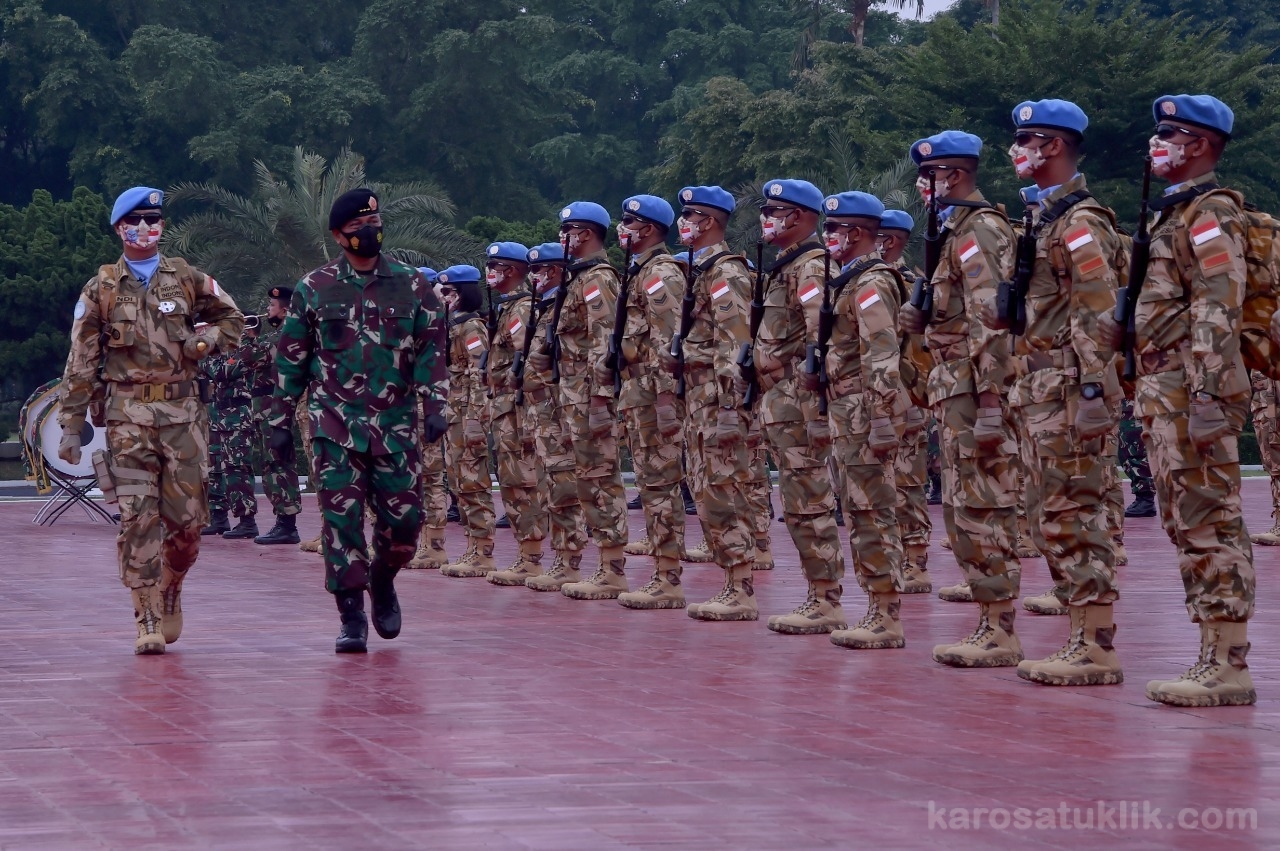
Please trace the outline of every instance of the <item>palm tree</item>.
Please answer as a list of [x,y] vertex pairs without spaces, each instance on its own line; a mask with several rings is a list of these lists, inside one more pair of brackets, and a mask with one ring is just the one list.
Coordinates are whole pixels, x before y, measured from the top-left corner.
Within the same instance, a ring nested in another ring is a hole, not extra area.
[[[866,20],[873,5],[881,3],[903,10],[909,5],[915,5],[917,18],[923,15],[924,0],[792,0],[791,6],[798,11],[805,13],[807,19],[793,58],[793,70],[800,71],[808,67],[812,44],[817,40],[819,30],[825,16],[831,13],[850,14],[848,29],[857,47],[864,46]],[[996,2],[998,7],[998,0],[983,0],[988,3]]]
[[482,247],[478,241],[449,225],[455,207],[437,186],[424,182],[388,184],[367,181],[363,157],[345,148],[330,164],[323,156],[296,148],[288,179],[278,179],[262,161],[256,161],[254,195],[246,197],[212,183],[180,184],[168,192],[174,204],[195,203],[207,208],[183,218],[163,234],[167,249],[189,258],[224,281],[234,296],[245,304],[257,303],[271,286],[293,283],[307,272],[332,260],[341,252],[328,231],[328,213],[336,197],[353,188],[368,186],[378,195],[384,222],[384,246],[388,253],[413,265],[448,265],[477,255]]

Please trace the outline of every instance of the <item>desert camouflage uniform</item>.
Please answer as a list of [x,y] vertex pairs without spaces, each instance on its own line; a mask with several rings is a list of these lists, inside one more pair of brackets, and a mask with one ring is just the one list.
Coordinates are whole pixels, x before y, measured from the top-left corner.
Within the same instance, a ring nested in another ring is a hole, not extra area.
[[[479,366],[488,348],[487,331],[484,319],[475,313],[451,313],[448,318],[449,338],[447,359],[449,382],[446,416],[449,426],[446,438],[446,458],[450,484],[457,499],[462,523],[469,539],[493,539],[495,520],[487,438],[488,434],[487,405],[483,373]],[[477,438],[467,438],[467,421],[480,423]]]
[[[1149,271],[1136,310],[1137,379],[1135,409],[1142,418],[1163,526],[1177,549],[1189,615],[1195,623],[1248,621],[1254,611],[1255,579],[1251,546],[1242,515],[1238,441],[1250,404],[1250,384],[1240,353],[1240,322],[1246,275],[1244,252],[1246,223],[1237,195],[1216,191],[1190,202],[1181,200],[1164,207],[1153,229]],[[1187,434],[1192,394],[1204,392],[1220,400],[1230,428],[1205,454],[1197,450]],[[1193,227],[1219,233],[1195,245],[1188,234]],[[1181,185],[1182,190],[1217,180],[1212,172]]]
[[[1009,398],[1024,431],[1023,456],[1030,527],[1034,542],[1048,562],[1058,600],[1068,605],[1111,604],[1117,597],[1114,556],[1106,505],[1107,467],[1115,468],[1106,455],[1107,436],[1082,440],[1074,425],[1081,384],[1098,384],[1103,388],[1108,405],[1118,410],[1121,393],[1110,345],[1102,341],[1098,318],[1114,311],[1118,280],[1117,261],[1122,262],[1123,248],[1110,212],[1089,199],[1076,203],[1037,233],[1035,264],[1026,299],[1026,332],[1015,338],[1014,368],[1018,377]],[[1078,175],[1040,201],[1047,212],[1070,194],[1086,191],[1085,177]]]
[[1273,529],[1269,532],[1254,538],[1255,543],[1280,544],[1280,431],[1277,427],[1277,404],[1280,399],[1277,393],[1277,382],[1261,372],[1254,372],[1251,379],[1252,393],[1251,415],[1263,467],[1269,475],[1272,505]]
[[[929,398],[937,416],[943,477],[943,515],[956,559],[962,567],[976,602],[989,603],[1013,599],[1018,595],[1020,567],[1015,550],[1017,489],[1015,462],[1018,442],[1006,415],[1004,441],[992,451],[980,449],[973,435],[980,392],[996,394],[1005,407],[1005,388],[1011,371],[1009,333],[988,330],[978,319],[980,305],[995,298],[998,281],[1010,278],[1014,259],[1013,232],[1003,214],[989,208],[955,206],[944,225],[944,234],[949,234],[933,279],[934,310],[924,337],[935,363],[928,380]],[[984,203],[977,191],[967,201]]]
[[[231,349],[238,343],[244,319],[231,298],[212,278],[176,259],[161,256],[158,268],[146,287],[132,275],[123,259],[101,268],[81,292],[71,333],[71,346],[63,378],[62,408],[58,420],[65,433],[81,431],[92,395],[105,384],[108,454],[117,485],[121,523],[117,538],[120,579],[133,590],[160,584],[163,571],[181,578],[198,557],[201,530],[209,521],[204,465],[208,454],[208,411],[198,395],[199,364],[182,353],[183,343],[194,336],[194,324],[203,320],[218,328],[214,351]],[[99,377],[102,327],[109,326],[103,370]],[[115,293],[109,316],[102,316],[102,304],[109,303],[111,289]]]
[[271,399],[276,385],[275,356],[283,325],[276,329],[265,323],[260,327],[258,336],[243,347],[243,356],[250,370],[249,383],[252,400],[251,405],[252,469],[261,473],[264,492],[276,516],[298,515],[301,509],[299,479],[295,465],[281,463],[268,446],[271,429],[268,422],[272,407]]
[[504,507],[508,514],[517,543],[538,543],[538,553],[547,533],[547,514],[538,494],[535,430],[526,410],[515,405],[515,391],[511,377],[511,367],[517,352],[521,351],[530,321],[532,299],[526,291],[502,297],[499,301],[497,327],[488,359],[488,379],[492,392],[490,410],[499,484]]
[[[278,345],[277,386],[270,423],[274,428],[290,425],[298,399],[307,391],[319,503],[322,512],[327,591],[335,593],[367,588],[371,575],[385,571],[391,577],[413,557],[421,523],[419,395],[426,415],[442,412],[446,338],[443,310],[423,276],[384,255],[369,277],[355,271],[344,257],[319,268],[298,281]],[[365,504],[374,510],[373,555],[370,559],[364,531]]]
[[[907,426],[894,462],[896,491],[896,511],[903,551],[903,570],[907,571],[914,566],[918,571],[926,571],[932,524],[928,509],[929,464],[937,458],[929,453],[930,436],[937,432],[932,427],[932,415],[928,405],[927,382],[933,359],[923,346],[923,339],[899,329],[900,379],[911,409],[907,416]],[[914,273],[903,263],[896,267],[904,284],[914,278]],[[905,303],[905,297],[898,304]]]

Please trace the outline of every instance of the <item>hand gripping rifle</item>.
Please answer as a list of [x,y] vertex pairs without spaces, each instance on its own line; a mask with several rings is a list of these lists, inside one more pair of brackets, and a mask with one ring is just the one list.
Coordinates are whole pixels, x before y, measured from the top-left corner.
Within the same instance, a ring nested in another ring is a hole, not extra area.
[[567,235],[560,238],[566,262],[565,271],[554,299],[551,321],[547,328],[543,349],[543,353],[549,356],[551,360],[551,382],[558,385],[561,377],[559,364],[561,353],[561,346],[558,334],[558,328],[570,280],[570,270],[574,264],[569,251]]
[[524,405],[524,379],[527,362],[540,319],[542,301],[535,290],[530,296],[530,313],[521,351],[517,353],[513,361],[511,368],[515,390],[515,403],[519,406]]
[[1034,272],[1038,231],[1033,225],[1031,213],[1025,212],[1023,222],[1023,230],[1018,239],[1016,249],[1016,262],[1014,275],[1012,281],[1001,281],[998,287],[996,309],[1012,334],[1017,335],[1025,334],[1026,328],[1026,301],[1031,278]]
[[736,362],[743,377],[749,384],[743,400],[743,409],[752,408],[760,391],[759,380],[754,361],[754,346],[764,314],[764,289],[763,242],[759,240],[756,247],[756,274],[750,312],[749,327],[750,339],[743,344]]
[[819,412],[824,415],[828,413],[827,391],[829,384],[826,361],[830,338],[834,327],[834,312],[831,298],[830,255],[829,251],[824,251],[823,290],[823,302],[820,310],[817,342],[807,345],[805,370],[808,374],[817,376],[819,388]]
[[624,262],[624,273],[621,279],[613,326],[605,361],[605,367],[612,371],[615,395],[621,394],[622,380],[622,372],[626,365],[621,349],[626,327],[627,309],[630,287],[634,273],[632,266],[633,254],[628,240]]
[[1150,184],[1152,169],[1152,160],[1149,155],[1145,161],[1138,227],[1133,239],[1129,269],[1128,286],[1119,288],[1113,318],[1124,329],[1122,347],[1125,359],[1124,378],[1132,381],[1136,376],[1136,357],[1135,353],[1136,333],[1136,306],[1144,284],[1149,264],[1151,240],[1148,227]]
[[927,208],[927,222],[924,240],[924,274],[916,279],[910,301],[912,306],[923,313],[927,320],[932,317],[934,292],[932,285],[932,279],[941,258],[942,247],[944,241],[940,230],[938,201],[936,193],[936,170],[929,170],[929,200]]
[[677,398],[684,399],[686,391],[685,364],[683,344],[691,330],[695,300],[694,283],[695,285],[694,248],[690,246],[688,252],[685,289],[681,304],[680,324],[677,334],[672,340],[670,352],[676,363],[675,376],[677,380]]

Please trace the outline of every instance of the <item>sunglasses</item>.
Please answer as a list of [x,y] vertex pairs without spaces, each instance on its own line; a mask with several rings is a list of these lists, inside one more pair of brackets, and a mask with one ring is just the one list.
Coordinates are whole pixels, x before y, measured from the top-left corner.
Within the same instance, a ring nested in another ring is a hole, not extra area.
[[1169,140],[1180,134],[1192,137],[1198,139],[1204,136],[1171,124],[1161,123],[1156,126],[1155,131],[1155,135],[1158,139],[1165,140]]
[[650,224],[649,221],[630,214],[623,214],[620,219],[621,225],[628,226],[636,224],[645,225]]
[[512,270],[516,268],[513,264],[499,261],[492,261],[486,264],[486,268],[492,270],[500,272],[504,272]]
[[1047,134],[1030,131],[1020,131],[1014,134],[1014,140],[1015,144],[1025,147],[1029,143],[1036,138],[1048,140],[1059,138],[1051,134]]
[[712,217],[712,214],[706,211],[687,207],[681,210],[681,216],[687,219],[694,217],[703,218],[708,218]]
[[574,232],[582,233],[591,230],[591,226],[585,224],[573,223],[568,223],[561,226],[560,233],[563,234]]
[[141,224],[145,221],[148,225],[153,225],[159,223],[163,218],[162,213],[157,213],[135,214],[124,215],[120,220],[124,224],[132,226],[136,226]]
[[857,225],[828,221],[823,224],[822,229],[824,233],[834,233],[840,231],[851,232],[852,230],[861,226]]
[[797,212],[798,208],[786,206],[767,205],[760,207],[760,213],[769,218],[778,217],[784,217],[789,215],[794,212]]
[[927,165],[921,166],[918,170],[918,177],[928,179],[931,172],[943,172],[947,171],[968,172],[972,170],[966,167],[946,165]]

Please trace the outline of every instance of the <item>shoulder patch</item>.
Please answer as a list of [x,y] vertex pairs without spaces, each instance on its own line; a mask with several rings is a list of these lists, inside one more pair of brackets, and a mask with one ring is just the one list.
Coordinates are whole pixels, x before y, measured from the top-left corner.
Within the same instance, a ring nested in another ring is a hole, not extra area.
[[598,285],[594,283],[590,283],[585,286],[583,292],[584,299],[588,304],[601,296],[600,289]]
[[1189,230],[1189,237],[1192,244],[1192,249],[1205,275],[1216,275],[1227,271],[1232,264],[1231,246],[1217,216],[1211,212],[1206,212],[1199,216]]
[[976,239],[971,237],[960,246],[958,255],[959,259],[962,264],[967,262],[980,254],[980,248]]
[[821,285],[813,281],[808,281],[800,287],[798,294],[799,300],[803,304],[820,295],[822,289]]
[[73,316],[74,320],[79,320],[86,314],[86,306],[84,300],[78,300],[73,312]]
[[872,290],[857,298],[857,304],[860,310],[865,311],[881,301],[880,294],[876,291]]

